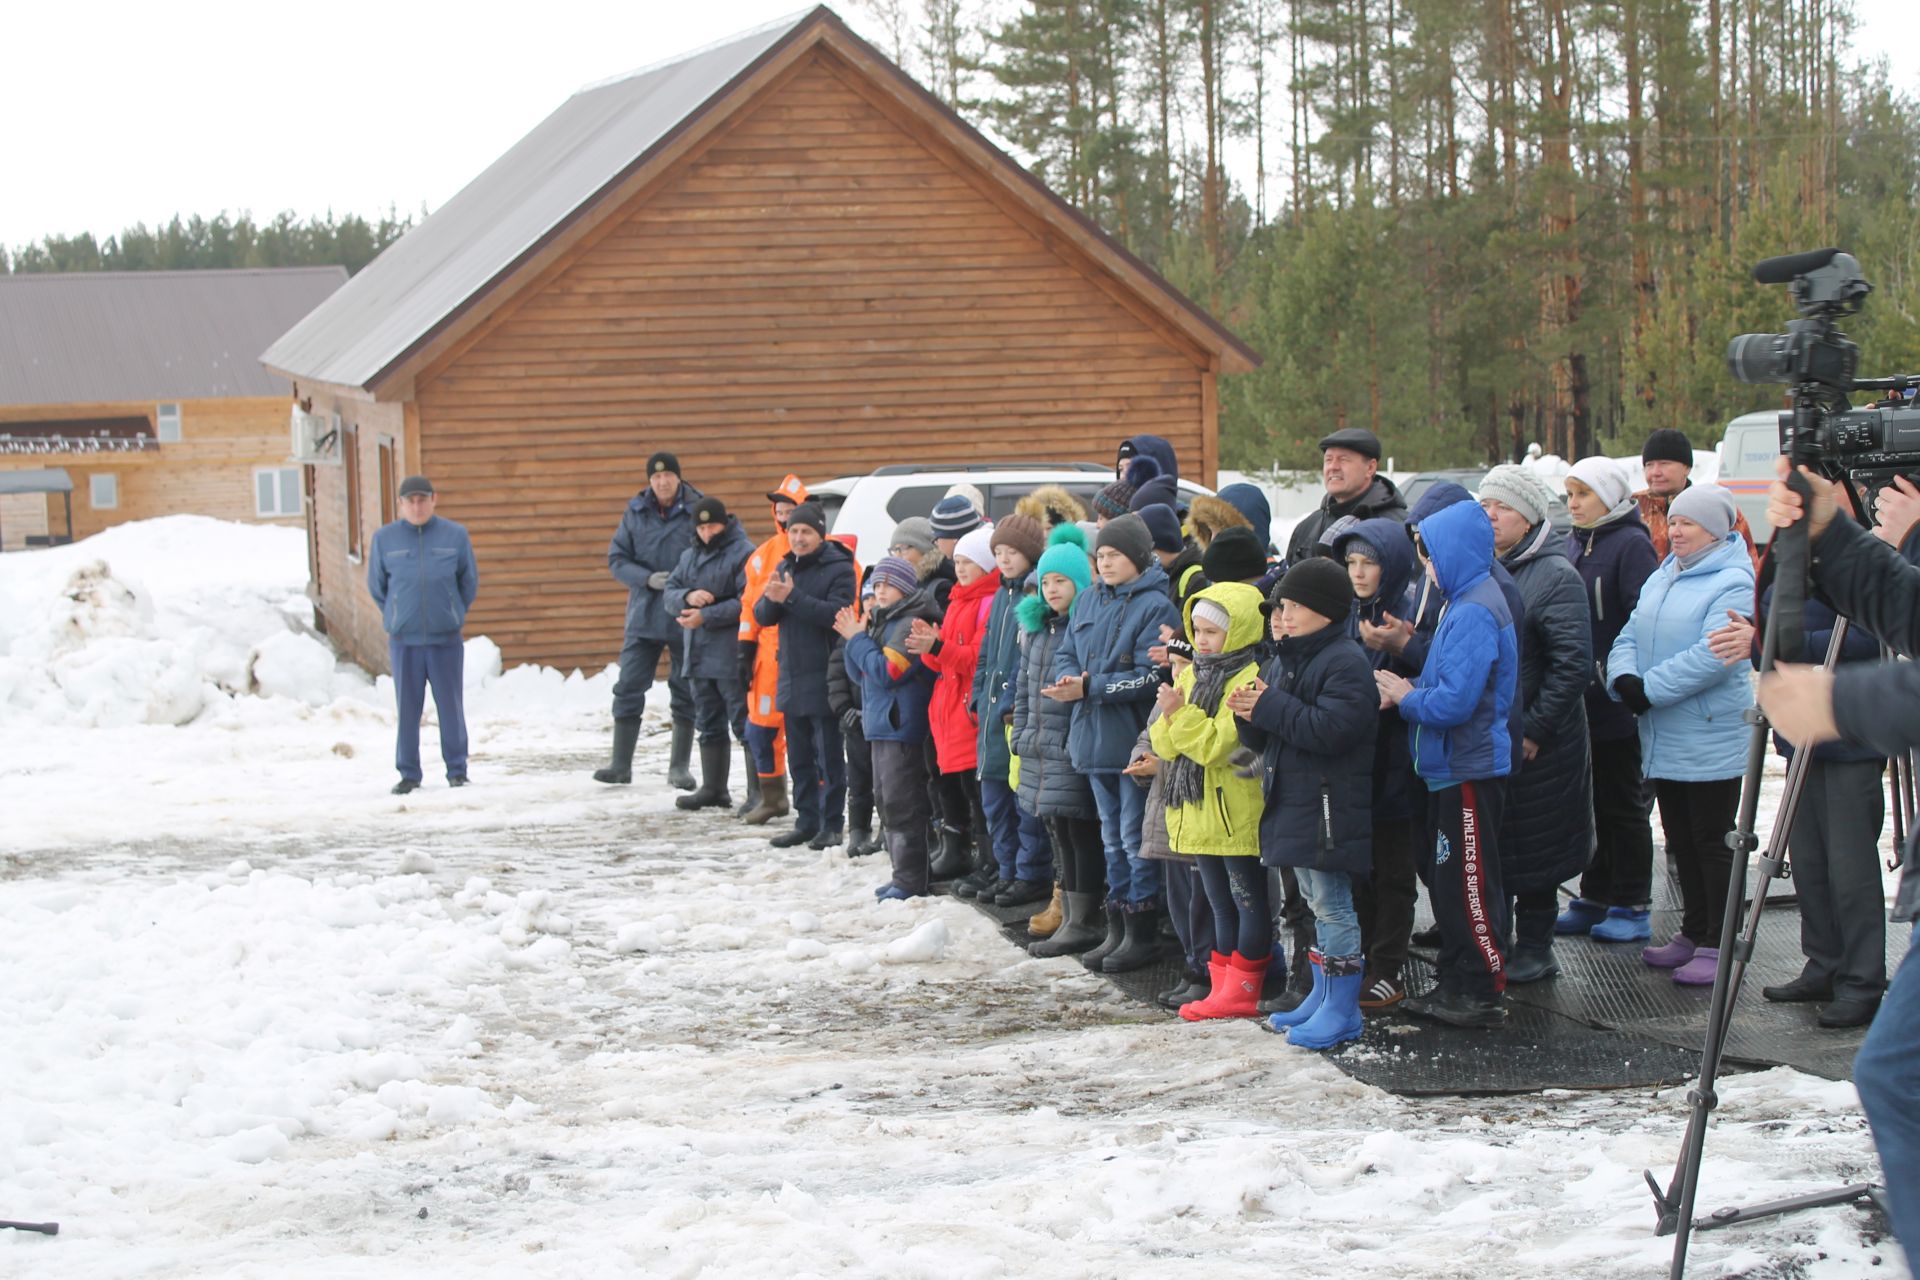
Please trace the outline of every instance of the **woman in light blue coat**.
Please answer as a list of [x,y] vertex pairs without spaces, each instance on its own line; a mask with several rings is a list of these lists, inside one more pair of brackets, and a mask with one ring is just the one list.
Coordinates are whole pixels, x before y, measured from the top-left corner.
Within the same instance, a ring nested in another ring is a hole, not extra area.
[[1672,551],[1642,587],[1638,603],[1607,657],[1606,680],[1609,693],[1637,715],[1644,770],[1658,798],[1668,857],[1682,888],[1682,928],[1666,943],[1642,951],[1648,965],[1673,970],[1676,984],[1709,985],[1713,980],[1732,864],[1724,838],[1733,827],[1750,731],[1742,716],[1753,700],[1751,680],[1744,664],[1728,665],[1713,655],[1707,636],[1727,623],[1728,611],[1751,613],[1754,591],[1753,563],[1734,524],[1735,508],[1728,491],[1716,485],[1692,486],[1674,499],[1669,511]]

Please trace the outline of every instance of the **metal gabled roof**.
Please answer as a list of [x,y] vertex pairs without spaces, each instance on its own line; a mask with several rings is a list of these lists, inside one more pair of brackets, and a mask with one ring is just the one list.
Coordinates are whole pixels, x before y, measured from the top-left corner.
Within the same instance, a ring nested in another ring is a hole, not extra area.
[[348,279],[343,267],[326,267],[185,271],[36,273],[0,276],[0,405],[46,405],[177,400],[284,395],[287,387],[258,364],[259,347],[334,294]]
[[365,388],[563,225],[599,192],[613,184],[732,82],[814,16],[817,10],[801,13],[681,57],[582,88],[445,204],[383,252],[343,289],[279,337],[258,359],[269,367],[294,377]]
[[956,143],[1011,193],[1100,259],[1121,283],[1234,371],[1258,366],[1257,353],[852,32],[832,10],[821,5],[678,58],[583,88],[442,207],[417,225],[263,353],[261,363],[289,377],[372,390],[531,259],[601,196],[616,188],[759,69],[815,41],[828,42],[892,83],[896,98]]

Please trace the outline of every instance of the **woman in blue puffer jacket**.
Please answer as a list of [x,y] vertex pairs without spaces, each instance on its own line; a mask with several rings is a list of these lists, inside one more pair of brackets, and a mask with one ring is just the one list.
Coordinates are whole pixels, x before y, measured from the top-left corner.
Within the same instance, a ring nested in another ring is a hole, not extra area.
[[1729,611],[1751,613],[1754,589],[1753,563],[1734,524],[1735,505],[1725,488],[1694,485],[1675,498],[1670,509],[1671,552],[1642,588],[1639,603],[1607,656],[1608,692],[1637,715],[1645,776],[1654,784],[1670,863],[1680,880],[1683,903],[1682,929],[1663,945],[1643,950],[1648,965],[1674,970],[1675,983],[1707,986],[1713,981],[1731,871],[1731,853],[1723,839],[1733,827],[1749,733],[1742,716],[1754,699],[1745,663],[1730,667],[1714,654],[1708,636],[1724,625]]

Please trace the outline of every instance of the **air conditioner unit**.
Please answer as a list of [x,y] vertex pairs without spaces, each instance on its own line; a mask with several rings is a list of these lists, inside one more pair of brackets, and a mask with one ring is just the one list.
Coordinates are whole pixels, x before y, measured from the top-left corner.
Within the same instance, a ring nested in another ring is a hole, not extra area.
[[290,425],[291,447],[291,460],[302,463],[324,462],[337,460],[337,447],[338,433],[329,426],[328,419],[323,415],[304,412],[297,403],[292,408]]

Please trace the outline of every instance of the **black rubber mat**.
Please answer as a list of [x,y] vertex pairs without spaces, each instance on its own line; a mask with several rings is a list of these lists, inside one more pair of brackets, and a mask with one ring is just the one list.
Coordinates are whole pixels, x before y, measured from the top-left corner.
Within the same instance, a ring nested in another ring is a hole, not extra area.
[[[1680,1083],[1696,1074],[1711,989],[1682,987],[1640,961],[1641,944],[1611,945],[1576,936],[1558,940],[1554,950],[1562,972],[1555,978],[1509,988],[1509,1022],[1487,1031],[1457,1029],[1393,1013],[1369,1017],[1363,1038],[1329,1053],[1329,1060],[1357,1079],[1400,1095],[1468,1095],[1659,1086]],[[1802,964],[1797,905],[1789,895],[1771,896],[1727,1044],[1728,1067],[1787,1065],[1834,1080],[1847,1079],[1864,1030],[1819,1029],[1816,1005],[1775,1005],[1761,998],[1760,987],[1796,977]],[[1182,971],[1177,949],[1169,940],[1154,966],[1109,978],[1117,989],[1151,1007],[1154,994],[1175,984]],[[1678,889],[1665,878],[1656,885],[1654,936],[1660,941],[1679,928]],[[1024,948],[1031,939],[1025,924],[1035,908],[1004,909],[974,903],[999,924],[1010,943]],[[1421,994],[1434,986],[1433,954],[1415,951],[1404,976],[1410,994]],[[1888,926],[1889,973],[1904,956],[1909,932],[1907,926]],[[1431,923],[1422,902],[1419,928]]]

